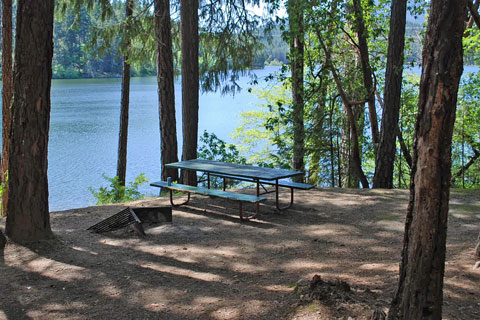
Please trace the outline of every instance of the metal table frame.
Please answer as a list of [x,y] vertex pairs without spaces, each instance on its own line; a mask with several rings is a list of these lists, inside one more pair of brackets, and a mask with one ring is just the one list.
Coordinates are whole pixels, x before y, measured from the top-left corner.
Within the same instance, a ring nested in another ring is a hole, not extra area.
[[[275,192],[275,202],[277,210],[280,211],[286,210],[292,206],[294,201],[294,193],[293,188],[290,188],[291,193],[290,202],[288,205],[281,207],[279,200],[279,179],[289,178],[303,174],[303,172],[283,169],[276,169],[246,165],[228,163],[210,160],[195,159],[193,160],[189,160],[167,164],[164,166],[170,168],[175,168],[183,170],[189,170],[202,172],[207,175],[207,188],[210,188],[210,180],[211,176],[235,176],[234,180],[248,181],[256,183],[256,195],[260,197],[260,185],[266,190],[261,181],[271,181],[271,184],[275,186],[275,191],[267,191],[261,194]],[[259,202],[256,205],[256,214],[259,214]]]

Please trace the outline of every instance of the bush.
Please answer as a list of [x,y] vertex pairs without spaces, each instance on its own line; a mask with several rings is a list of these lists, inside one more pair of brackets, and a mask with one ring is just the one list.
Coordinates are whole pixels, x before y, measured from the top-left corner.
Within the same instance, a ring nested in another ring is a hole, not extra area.
[[104,179],[110,182],[110,185],[107,187],[101,186],[98,191],[90,187],[89,189],[92,194],[97,201],[95,205],[99,205],[113,203],[118,203],[132,201],[141,199],[145,196],[138,191],[138,187],[148,181],[148,180],[143,173],[136,177],[134,181],[125,186],[121,186],[118,177],[116,176],[112,178],[109,177],[104,174],[102,175]]
[[[227,144],[222,140],[217,137],[214,133],[209,134],[206,130],[200,138],[201,145],[198,149],[197,157],[201,159],[212,160],[224,162],[242,164],[246,164],[246,159],[240,155],[238,150],[236,146],[232,144]],[[211,177],[211,187],[216,188],[221,188],[223,185],[223,179],[216,177]],[[227,187],[230,187],[234,185],[230,180],[227,184]]]

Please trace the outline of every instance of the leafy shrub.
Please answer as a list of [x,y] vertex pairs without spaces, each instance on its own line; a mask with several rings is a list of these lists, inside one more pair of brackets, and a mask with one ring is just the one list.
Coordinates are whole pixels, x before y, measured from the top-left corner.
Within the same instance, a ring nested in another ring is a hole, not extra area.
[[214,133],[209,133],[205,130],[203,134],[200,138],[201,145],[198,150],[198,157],[202,159],[220,161],[224,162],[245,164],[246,160],[244,157],[240,156],[239,151],[234,144],[228,144],[223,141],[217,137]]
[[109,177],[104,174],[102,175],[104,179],[110,182],[110,185],[107,187],[103,186],[98,189],[98,191],[91,187],[89,189],[92,194],[97,201],[95,205],[100,205],[104,204],[125,202],[142,199],[145,196],[138,191],[138,187],[148,181],[148,180],[143,173],[136,177],[134,181],[125,186],[120,185],[119,178],[116,176],[112,178]]
[[[240,155],[237,147],[233,144],[227,144],[222,140],[217,137],[214,133],[209,134],[206,130],[200,138],[201,145],[198,149],[198,158],[202,159],[219,161],[224,162],[242,164],[246,164],[246,158]],[[214,188],[219,188],[223,186],[223,179],[216,177],[211,177],[211,186]],[[233,186],[233,182],[228,182],[227,187]]]

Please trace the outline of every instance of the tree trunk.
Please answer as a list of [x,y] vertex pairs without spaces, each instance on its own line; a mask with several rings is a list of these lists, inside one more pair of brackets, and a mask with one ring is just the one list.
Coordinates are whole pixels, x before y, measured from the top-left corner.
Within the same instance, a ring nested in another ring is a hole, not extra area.
[[[125,55],[123,59],[122,87],[121,90],[121,107],[120,118],[119,141],[118,146],[117,169],[117,176],[121,186],[125,186],[127,161],[127,146],[128,134],[129,112],[130,75],[130,64],[128,61],[128,56]],[[125,5],[125,20],[129,19],[133,13],[133,0],[128,0]],[[127,49],[130,45],[130,40],[124,40],[124,44]]]
[[356,123],[354,114],[352,108],[353,105],[357,105],[363,103],[356,101],[351,101],[347,96],[342,86],[340,79],[332,62],[331,54],[327,47],[323,41],[319,31],[317,29],[317,36],[325,54],[326,63],[331,72],[333,78],[337,87],[338,92],[341,98],[346,111],[350,126],[350,133],[352,144],[352,156],[353,166],[356,175],[361,183],[363,188],[369,188],[368,181],[363,171],[361,164],[358,135]]
[[170,176],[174,182],[178,180],[178,170],[171,168],[166,170],[165,164],[178,161],[177,137],[176,128],[174,82],[173,60],[171,30],[170,9],[170,0],[155,0],[155,34],[157,50],[157,77],[159,105],[160,132],[161,136],[161,168],[162,180],[166,180]]
[[466,17],[466,0],[432,0],[423,54],[423,64],[415,136],[410,200],[407,212],[399,282],[396,294],[392,302],[388,319],[441,319],[443,296],[443,280],[445,264],[446,237],[451,169],[451,146],[459,82],[463,66],[462,38]]
[[1,200],[2,202],[1,210],[2,216],[6,215],[8,188],[7,182],[8,172],[8,155],[9,135],[11,119],[10,111],[13,89],[12,56],[12,0],[2,0],[2,107],[2,122],[3,126],[2,133],[3,144],[2,148],[1,167],[0,183],[4,183],[4,187]]
[[356,121],[353,110],[352,105],[348,104],[349,103],[344,103],[344,104],[350,125],[350,133],[352,146],[351,149],[352,154],[351,158],[353,163],[352,164],[356,177],[358,178],[363,188],[369,188],[368,180],[365,175],[361,166],[360,148],[357,128]]
[[[412,157],[410,153],[409,149],[404,141],[402,133],[400,129],[400,124],[398,121],[395,130],[396,136],[400,145],[400,147],[407,163],[410,169],[411,167],[412,169]],[[378,93],[378,91],[376,91],[376,93],[377,99],[383,109],[385,108],[383,102],[380,97]]]
[[[333,137],[333,119],[334,107],[336,99],[332,99],[332,100],[329,112],[329,142],[330,164],[330,184],[331,188],[335,188],[335,155]],[[337,159],[338,162],[341,159]]]
[[[198,126],[199,98],[199,67],[198,54],[199,46],[198,23],[198,12],[199,0],[181,0],[181,21],[182,79],[182,105],[183,127],[183,141],[182,160],[189,160],[197,158]],[[182,182],[189,185],[196,185],[196,172],[182,171]]]
[[[305,171],[304,158],[304,141],[305,137],[304,122],[304,88],[303,84],[304,72],[304,25],[302,0],[288,0],[288,8],[290,35],[290,57],[292,85],[293,121],[293,170]],[[295,182],[304,182],[305,175],[294,177]]]
[[412,158],[408,148],[403,138],[402,132],[401,131],[398,125],[397,124],[396,130],[395,128],[397,139],[398,137],[399,144],[408,166],[410,167],[408,168],[412,168]]
[[8,163],[9,169],[8,186],[9,190],[7,212],[6,233],[13,241],[20,242],[34,241],[52,238],[49,216],[47,166],[48,168],[47,156],[50,113],[50,93],[52,73],[54,0],[37,1],[18,0],[17,15],[14,78],[11,131]]
[[369,118],[371,125],[372,141],[374,145],[374,149],[376,150],[379,142],[378,123],[375,104],[375,96],[374,94],[375,90],[373,82],[373,78],[372,71],[370,66],[368,45],[367,41],[368,37],[368,32],[365,26],[362,5],[360,0],[353,0],[353,5],[355,17],[355,24],[358,41],[358,45],[363,75],[364,85],[368,95],[367,99],[369,111]]
[[4,252],[5,245],[6,247],[7,240],[2,231],[0,231],[0,264],[3,260]]
[[377,153],[376,160],[375,173],[373,183],[373,188],[393,188],[393,176],[395,156],[396,128],[398,127],[403,70],[405,34],[406,14],[407,0],[394,0],[391,5],[391,10],[390,29],[388,45],[387,62],[385,78],[385,90],[384,105],[381,129],[380,142]]

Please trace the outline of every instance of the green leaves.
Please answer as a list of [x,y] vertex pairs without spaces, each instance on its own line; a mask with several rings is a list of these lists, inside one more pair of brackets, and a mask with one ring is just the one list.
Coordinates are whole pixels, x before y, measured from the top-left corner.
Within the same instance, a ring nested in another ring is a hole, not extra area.
[[291,114],[290,110],[291,98],[288,86],[276,86],[268,90],[253,90],[256,95],[266,102],[258,106],[258,110],[241,113],[242,125],[234,131],[234,139],[239,141],[239,151],[247,157],[247,163],[257,164],[262,166],[288,168],[292,157],[292,147],[293,143],[291,125]]
[[231,144],[227,144],[222,140],[217,137],[214,133],[209,133],[205,130],[203,134],[200,138],[201,145],[198,150],[198,157],[202,159],[210,160],[214,160],[224,162],[244,164],[246,163],[246,159],[240,155],[238,150],[235,145]]
[[97,201],[95,205],[100,205],[112,203],[120,203],[142,199],[143,195],[138,191],[138,187],[148,182],[148,180],[143,173],[136,177],[134,181],[129,183],[126,187],[121,185],[117,176],[111,178],[103,174],[103,178],[111,184],[107,187],[103,186],[97,190],[91,187],[89,189],[92,194]]
[[[199,146],[197,155],[199,159],[213,160],[231,163],[246,164],[246,159],[242,156],[237,148],[234,144],[227,144],[222,140],[217,137],[214,133],[209,133],[205,130],[203,134],[200,138],[201,145]],[[215,188],[219,188],[222,186],[223,182],[221,178],[211,177],[211,187]],[[231,181],[227,184],[230,186],[233,185]]]

